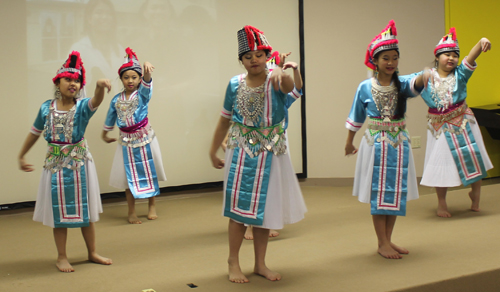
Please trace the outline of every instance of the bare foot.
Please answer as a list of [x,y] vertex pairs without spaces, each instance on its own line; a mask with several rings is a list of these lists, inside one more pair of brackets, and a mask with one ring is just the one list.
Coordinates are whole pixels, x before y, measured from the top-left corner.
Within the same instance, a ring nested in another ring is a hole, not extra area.
[[241,270],[239,264],[232,264],[228,262],[229,280],[234,283],[248,283],[249,281],[244,275]]
[[135,215],[137,214],[129,214],[128,221],[131,224],[142,224],[142,221]]
[[481,211],[480,210],[479,205],[479,196],[473,194],[471,190],[469,193],[469,196],[472,202],[471,206],[471,210],[477,212]]
[[156,213],[155,205],[150,205],[149,208],[148,217],[147,215],[148,220],[154,220],[158,218],[157,214]]
[[60,257],[57,259],[56,266],[59,270],[59,271],[67,273],[73,272],[75,271],[73,267],[71,265],[66,257]]
[[89,261],[100,264],[105,265],[110,265],[112,264],[112,260],[108,258],[103,257],[96,253],[91,253],[88,258],[89,260]]
[[254,273],[263,277],[271,281],[277,281],[281,280],[281,276],[279,273],[272,271],[265,266],[261,266],[263,267],[255,267],[254,269]]
[[391,243],[391,247],[400,254],[409,254],[409,251],[408,250],[393,243]]
[[447,208],[443,208],[439,206],[438,207],[437,212],[437,216],[445,218],[450,218],[451,216],[452,215],[448,212]]
[[249,240],[253,240],[253,230],[251,226],[248,226],[246,229],[244,236],[245,239]]
[[401,259],[402,257],[395,249],[390,246],[392,245],[383,245],[378,248],[378,253],[385,258],[390,259]]
[[269,233],[269,237],[275,237],[279,236],[279,232],[275,230],[273,230],[271,229]]

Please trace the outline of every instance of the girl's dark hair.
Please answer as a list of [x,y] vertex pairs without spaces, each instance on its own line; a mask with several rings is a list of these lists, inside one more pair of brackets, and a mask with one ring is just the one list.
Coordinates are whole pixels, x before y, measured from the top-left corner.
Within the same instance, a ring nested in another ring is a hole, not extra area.
[[[397,106],[396,110],[394,114],[395,116],[399,118],[403,118],[405,114],[406,110],[406,104],[407,100],[406,99],[401,92],[401,84],[397,71],[393,73],[392,77],[392,81],[393,81],[398,93]],[[377,53],[374,57],[374,59],[378,59],[380,55],[383,51]],[[398,58],[400,55],[399,50],[395,50],[398,54]]]

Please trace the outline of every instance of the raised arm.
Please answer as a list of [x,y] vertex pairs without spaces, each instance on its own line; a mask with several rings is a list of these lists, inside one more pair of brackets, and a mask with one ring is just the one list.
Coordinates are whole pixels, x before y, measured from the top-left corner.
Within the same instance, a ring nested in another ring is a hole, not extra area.
[[39,136],[32,133],[29,133],[25,140],[18,157],[19,162],[19,166],[21,170],[26,172],[30,172],[34,170],[33,165],[29,164],[26,163],[24,157],[36,142],[38,140]]
[[209,153],[212,163],[215,168],[220,169],[224,167],[224,160],[220,159],[216,154],[217,151],[224,139],[228,131],[230,124],[230,119],[221,116],[217,125],[216,129],[214,133],[213,139]]
[[97,108],[102,102],[104,97],[106,87],[108,89],[108,93],[110,92],[111,88],[111,84],[109,80],[107,79],[101,79],[97,81],[96,86],[95,93],[93,98],[91,98],[91,103],[93,108]]
[[468,63],[471,65],[474,65],[477,58],[481,53],[482,52],[486,52],[490,50],[491,48],[491,42],[486,38],[481,38],[477,44],[473,47],[466,58]]

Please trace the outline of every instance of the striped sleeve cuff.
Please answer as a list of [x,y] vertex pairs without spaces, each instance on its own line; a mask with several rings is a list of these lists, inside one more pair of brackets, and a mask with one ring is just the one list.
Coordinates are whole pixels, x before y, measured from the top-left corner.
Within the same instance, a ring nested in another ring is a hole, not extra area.
[[294,87],[294,88],[290,94],[294,99],[297,99],[301,97],[302,96],[300,92]]
[[108,132],[113,130],[114,128],[114,126],[110,126],[104,125],[103,128],[104,131],[108,131]]
[[478,63],[474,62],[474,65],[469,64],[467,61],[467,57],[465,57],[462,62],[464,64],[465,68],[466,68],[471,71],[473,71],[477,68],[477,64]]
[[95,107],[95,109],[92,105],[92,104],[91,100],[93,99],[89,99],[88,104],[89,109],[93,112],[97,110],[98,107]]
[[230,112],[223,108],[221,112],[221,116],[228,119],[231,119],[232,115],[232,112]]
[[346,128],[352,131],[356,132],[360,130],[363,124],[364,123],[359,123],[355,122],[349,118],[346,121],[346,125],[345,123]]
[[39,130],[33,126],[32,126],[30,130],[31,133],[37,136],[40,136],[43,131],[44,130]]
[[410,83],[410,89],[414,95],[414,96],[418,96],[420,94],[424,87],[420,88],[417,91],[417,88],[415,88],[415,84],[416,80],[420,75],[413,77]]
[[152,83],[152,80],[148,83],[143,80],[145,79],[141,79],[141,85],[145,87],[146,88],[150,88]]

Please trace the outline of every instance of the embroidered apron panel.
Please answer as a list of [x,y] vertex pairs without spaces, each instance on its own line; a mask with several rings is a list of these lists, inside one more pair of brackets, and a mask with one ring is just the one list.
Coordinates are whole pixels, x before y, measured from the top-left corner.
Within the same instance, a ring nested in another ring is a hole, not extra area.
[[405,216],[406,212],[407,183],[409,156],[409,142],[406,140],[396,146],[392,146],[386,132],[381,131],[380,134],[380,142],[375,142],[373,147],[375,147],[374,164],[372,179],[371,206],[371,215],[392,215]]
[[157,195],[160,193],[159,189],[157,176],[152,154],[150,144],[135,148],[133,147],[122,146],[124,165],[128,182],[128,185],[135,199],[142,199],[152,197]]
[[52,174],[51,179],[51,186],[52,204],[55,228],[64,228],[85,227],[89,226],[88,204],[86,171],[85,166],[81,166],[80,169],[75,170],[73,169],[63,168]]
[[477,144],[471,130],[469,123],[465,123],[465,129],[461,128],[449,123],[443,126],[449,128],[445,131],[445,135],[463,185],[465,186],[478,181],[487,176],[485,167]]
[[273,154],[267,151],[262,152],[252,158],[241,148],[235,148],[234,150],[226,186],[224,216],[231,218],[239,222],[252,225],[263,225],[264,213]]

